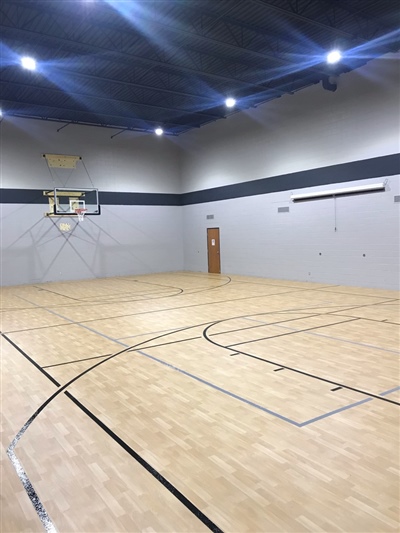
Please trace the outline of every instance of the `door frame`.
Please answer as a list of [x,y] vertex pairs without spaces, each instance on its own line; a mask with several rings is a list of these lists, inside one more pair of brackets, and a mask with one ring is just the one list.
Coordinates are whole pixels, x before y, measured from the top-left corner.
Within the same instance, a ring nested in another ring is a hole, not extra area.
[[217,230],[218,232],[218,247],[216,252],[218,257],[219,268],[219,272],[215,272],[220,274],[221,272],[221,264],[220,243],[220,228],[218,227],[208,227],[206,228],[207,232],[207,264],[208,262],[207,269],[208,273],[214,273],[214,272],[210,272],[210,256],[209,235],[209,230]]

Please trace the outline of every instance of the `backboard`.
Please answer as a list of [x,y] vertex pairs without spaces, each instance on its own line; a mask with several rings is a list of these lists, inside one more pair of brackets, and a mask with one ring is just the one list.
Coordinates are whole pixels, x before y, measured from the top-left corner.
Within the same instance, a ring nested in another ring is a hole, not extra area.
[[48,191],[44,191],[43,194],[49,198],[49,211],[45,216],[76,216],[76,209],[86,209],[85,215],[100,215],[100,208],[98,196],[98,189],[78,188],[69,189],[67,188],[55,188],[54,190]]

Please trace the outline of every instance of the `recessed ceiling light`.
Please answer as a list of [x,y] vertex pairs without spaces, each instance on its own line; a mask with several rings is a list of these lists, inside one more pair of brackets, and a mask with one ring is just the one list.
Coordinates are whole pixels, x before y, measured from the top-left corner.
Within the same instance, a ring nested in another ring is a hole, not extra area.
[[26,56],[21,58],[21,66],[26,69],[29,70],[33,71],[36,70],[36,61],[35,59],[31,57]]
[[326,59],[327,63],[332,64],[334,64],[340,61],[342,57],[342,55],[340,51],[338,50],[332,50],[327,54]]
[[161,136],[163,133],[163,129],[160,127],[156,128],[155,131],[156,135]]
[[230,97],[225,100],[225,105],[229,108],[235,107],[236,101],[234,98]]

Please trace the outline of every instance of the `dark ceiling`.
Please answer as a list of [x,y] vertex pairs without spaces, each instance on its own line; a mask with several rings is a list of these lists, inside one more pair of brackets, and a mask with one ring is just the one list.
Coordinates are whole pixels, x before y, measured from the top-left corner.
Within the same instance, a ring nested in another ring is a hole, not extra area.
[[[248,108],[314,84],[359,67],[374,57],[400,50],[398,3],[393,0],[75,0],[2,0],[0,7],[1,53],[0,98],[3,115],[25,116],[68,123],[76,123],[152,132],[159,124],[168,134],[179,134],[226,116],[238,109]],[[342,62],[334,67],[326,65],[325,54],[336,45],[345,53]],[[35,57],[38,67],[34,73],[20,67],[20,55]],[[237,107],[230,111],[223,103],[227,95],[237,99]]]

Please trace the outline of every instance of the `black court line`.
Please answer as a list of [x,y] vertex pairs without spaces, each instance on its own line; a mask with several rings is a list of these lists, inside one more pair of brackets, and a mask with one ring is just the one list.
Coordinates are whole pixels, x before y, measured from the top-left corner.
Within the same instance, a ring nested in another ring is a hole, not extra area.
[[167,288],[163,289],[158,288],[153,290],[147,289],[149,290],[143,291],[144,290],[139,291],[125,290],[125,291],[121,289],[116,292],[110,292],[107,294],[101,294],[94,296],[94,295],[82,297],[80,300],[83,304],[88,300],[92,299],[97,301],[98,298],[108,298],[117,297],[121,295],[138,296],[146,295],[151,294],[159,294],[167,291],[171,293],[171,290],[178,290],[176,289],[171,289]]
[[[133,346],[125,348],[96,363],[78,374],[63,385],[59,385],[59,388],[40,405],[18,432],[7,449],[7,454],[12,462],[18,476],[23,484],[28,496],[43,524],[43,515],[47,514],[44,508],[41,512],[42,504],[38,499],[27,476],[14,453],[14,449],[32,423],[49,404],[61,393],[65,391],[71,385],[89,372],[120,355],[125,353],[133,348],[141,346],[145,342],[140,342]],[[54,383],[58,383],[32,359],[17,346],[5,336],[3,335],[13,346],[50,380]],[[190,326],[179,329],[182,331],[205,325],[208,323],[201,323],[194,326]],[[150,340],[155,340],[169,335],[171,333],[165,333],[155,337]],[[214,531],[218,533],[221,531],[216,525]],[[27,481],[33,490],[28,490]]]
[[275,369],[272,371],[276,372],[284,370],[284,368],[282,367],[280,368]]
[[[169,345],[175,344],[188,341],[202,339],[202,335],[197,336],[168,342],[141,347],[146,349],[159,347]],[[137,351],[135,350],[137,349],[133,348],[128,350],[129,351]],[[151,339],[148,341],[146,342],[151,342]],[[179,331],[175,332],[179,334]],[[173,333],[174,332],[169,333],[172,335]],[[142,342],[145,344],[146,341]]]
[[[229,279],[225,282],[219,285],[212,287],[193,288],[189,288],[181,289],[182,293],[184,293],[184,295],[196,294],[202,292],[208,291],[224,287],[232,282],[231,278],[228,276],[222,276]],[[132,281],[137,281],[141,282],[138,280],[134,280]],[[220,278],[218,278],[218,281],[220,281]]]
[[[277,295],[290,294],[298,292],[311,291],[314,289],[298,289],[291,291],[287,291],[275,293],[271,293],[264,295],[259,295],[218,301],[210,303],[194,304],[183,306],[169,308],[162,310],[147,311],[138,313],[119,315],[114,316],[110,318],[118,318],[158,312],[166,310],[180,309],[192,307],[196,307],[206,305],[212,305],[220,303],[234,302],[247,299],[267,297]],[[129,303],[132,301],[139,301],[154,300],[154,298],[144,298],[141,300],[132,300],[130,299],[117,302],[106,302],[105,305],[119,303]],[[72,307],[76,308],[78,304],[52,304],[51,308],[60,308],[58,307],[67,308]],[[80,299],[79,303],[85,306],[97,306],[99,302],[84,302]],[[202,289],[198,292],[215,289],[223,286],[230,282],[228,282],[223,285],[206,289]],[[37,308],[45,308],[47,307],[40,304],[34,303]],[[174,294],[158,297],[163,298],[178,296]],[[27,302],[22,296],[16,295],[14,296],[20,298]],[[94,321],[99,319],[92,319],[89,321]],[[179,290],[183,292],[183,288]],[[30,309],[29,307],[24,309]],[[343,305],[339,307],[344,307]]]
[[144,468],[176,498],[197,518],[209,529],[215,533],[222,533],[222,530],[213,522],[197,507],[187,498],[171,483],[159,472],[153,467],[106,425],[71,394],[67,391],[65,391],[65,395],[78,407],[94,422],[104,431],[121,447]]
[[32,286],[38,289],[38,291],[42,291],[46,292],[69,299],[76,301],[81,301],[80,299],[71,297],[55,291],[49,290],[50,289],[40,287],[36,285],[34,285]]
[[330,390],[333,392],[337,391],[342,389],[343,388],[339,386],[337,387],[336,387]]
[[[61,387],[46,400],[35,412],[20,430],[12,442],[7,451],[10,457],[9,453],[13,453],[14,448],[31,424],[35,419],[51,401],[64,391],[73,383],[81,377],[102,364],[132,348],[137,347],[145,343],[139,343],[135,346],[126,348],[102,360],[79,374]],[[327,382],[337,385],[339,384],[326,379],[311,375],[305,372],[278,364],[243,352],[238,352],[239,354],[243,354],[283,368],[288,368],[293,371],[305,375]],[[347,386],[342,386],[344,388],[356,391],[381,400],[385,400],[395,404],[400,405],[396,402],[388,400],[379,396],[375,395]],[[213,325],[229,320],[229,319],[214,322],[204,329],[203,336],[210,342],[220,347],[224,348],[224,346],[218,344],[207,337],[207,330]],[[144,342],[147,342],[158,339],[171,333],[166,333]],[[196,324],[198,325],[181,328],[180,331],[185,330],[200,326],[203,324]],[[368,307],[375,304],[365,304],[356,307]],[[267,312],[257,314],[265,316]],[[333,314],[332,310],[330,313],[324,313],[327,314]],[[249,315],[253,317],[258,315]],[[34,363],[30,358],[28,359]],[[42,372],[44,371],[38,367]]]
[[[161,296],[154,298],[153,297],[137,299],[133,296],[129,299],[115,302],[116,301],[110,301],[104,302],[105,305],[109,304],[111,305],[117,303],[119,304],[124,303],[128,303],[138,301],[143,301],[174,297],[184,293],[184,290],[185,289],[170,287],[180,291],[175,294],[168,294],[164,296]],[[99,301],[90,301],[86,302],[82,300],[77,300],[81,305],[86,307],[99,305]],[[230,277],[229,280],[225,283],[216,287],[205,288],[186,294],[193,294],[196,292],[202,292],[207,291],[224,286],[231,282]],[[62,307],[63,308],[67,307],[71,307],[71,304],[52,304],[51,307],[56,308]],[[126,315],[120,315],[114,316],[111,318],[118,318],[126,316],[133,316],[131,313]],[[179,309],[186,307],[194,307],[197,305],[207,305],[205,304],[196,304],[192,306],[184,306],[176,308]],[[47,307],[40,304],[33,304],[38,308],[45,308]],[[135,313],[138,314],[142,314],[156,312],[158,311],[149,311],[142,313]],[[131,281],[124,278],[118,278],[127,281]],[[169,288],[167,286],[158,285],[162,287]],[[17,295],[14,296],[18,297],[24,299],[24,298]],[[77,303],[72,307],[76,308]],[[140,281],[136,280],[130,280],[133,281]],[[142,283],[148,283],[146,282],[139,282]],[[24,309],[30,309],[29,307]]]
[[[138,301],[143,301],[166,298],[177,296],[183,293],[183,289],[174,289],[179,292],[177,292],[170,294],[171,290],[168,289],[164,290],[170,292],[161,296],[153,296],[145,297],[147,293],[153,295],[161,293],[159,292],[149,292],[141,294],[135,293],[119,293],[124,294],[127,299],[123,300],[113,299],[113,295],[107,296],[99,296],[99,298],[103,298],[103,300],[99,300],[95,297],[91,296],[87,300],[83,299],[75,299],[77,303],[75,304],[50,304],[54,307],[83,307],[96,306],[103,303],[106,304],[115,304],[128,303]],[[40,307],[44,307],[40,304],[34,304]]]
[[[297,288],[299,290],[307,290],[314,291],[322,289],[325,289],[333,287],[338,287],[341,285],[324,285],[318,289],[309,287],[309,288],[303,286],[301,287],[297,287],[294,285],[289,285],[278,283],[268,282],[268,281],[263,283],[261,282],[257,282],[237,280],[233,280],[236,285],[241,284],[245,284],[258,285],[266,287],[283,287],[293,289]],[[306,283],[308,282],[303,282]]]
[[[375,319],[367,318],[360,316],[356,318],[358,318],[361,320],[371,321],[385,324],[400,325],[399,323],[393,322],[388,319],[381,320]],[[342,314],[339,310],[335,316],[339,316],[350,317],[353,315],[348,315]]]
[[[180,272],[176,273],[173,273],[177,276],[183,276],[200,278],[200,279],[212,281],[219,281],[220,277],[225,275],[217,274],[203,273],[195,274],[188,272]],[[208,277],[209,276],[221,276],[219,277],[214,277],[216,278]]]
[[106,355],[94,356],[92,357],[75,360],[65,362],[51,365],[47,365],[40,368],[43,368],[41,369],[50,368],[72,364],[85,361],[97,359],[101,358],[108,357],[113,354],[104,354]]
[[[349,386],[320,376],[285,365],[281,363],[260,357],[250,353],[238,350],[239,354],[279,367],[292,371],[301,375],[304,375],[318,380],[324,382],[350,390],[354,391],[367,396],[400,406],[400,403],[364,390]],[[203,337],[209,342],[221,348],[231,351],[230,346],[221,345],[210,338],[208,331],[211,327],[222,321],[219,321],[206,327],[203,332]]]
[[[115,315],[111,317],[107,317],[85,320],[87,321],[75,322],[81,324],[92,322],[132,316],[139,316],[148,314],[159,313],[170,311],[186,309],[196,307],[218,305],[222,303],[234,303],[240,301],[261,298],[267,298],[276,295],[286,295],[305,291],[303,290],[312,291],[309,289],[299,289],[301,290],[288,291],[269,294],[237,298],[233,298],[225,300],[219,300],[215,302],[208,302],[197,304],[193,304],[156,310],[137,312],[139,313],[130,313],[119,315]],[[374,304],[364,304],[357,306],[351,306],[337,305],[333,307],[345,307],[345,310],[349,310],[360,307],[365,307]],[[66,305],[51,305],[52,309],[61,307],[66,308],[72,307],[67,303]],[[42,308],[46,309],[48,307],[38,304],[34,304],[38,308]],[[321,306],[321,305],[316,308],[324,308],[329,306]],[[16,296],[26,301],[22,296]],[[317,307],[312,305],[311,309]],[[98,306],[98,303],[91,304]],[[117,302],[121,304],[126,302]],[[303,306],[301,309],[305,309]],[[265,314],[264,312],[259,314]]]
[[[216,333],[210,334],[210,336],[216,336],[225,334],[253,329],[270,326],[278,324],[311,318],[320,317],[321,315],[320,313],[316,314],[307,313],[307,316],[303,316],[298,318],[292,318],[283,320],[276,322],[269,322],[267,323],[263,322],[259,324],[251,326],[247,326],[242,328],[237,328]],[[234,320],[243,318],[242,316],[237,318],[233,318],[228,320]],[[274,314],[275,312],[270,313],[265,314]],[[255,316],[254,314],[250,316]],[[256,315],[259,316],[261,315]]]
[[[217,336],[222,335],[229,334],[233,332],[238,332],[250,329],[282,324],[283,323],[290,322],[298,320],[302,320],[305,318],[313,318],[321,316],[320,314],[316,314],[305,317],[288,319],[276,322],[262,324],[229,330],[210,334],[210,336]],[[200,335],[198,336],[190,337],[188,338],[145,346],[146,349],[169,345],[175,344],[188,341],[201,339],[204,336]],[[356,317],[352,320],[340,321],[333,324],[329,324],[322,326],[318,326],[310,329],[316,329],[319,327],[326,327],[338,324],[345,322],[350,322],[354,320],[358,320]],[[300,333],[303,331],[309,331],[307,330],[297,330],[289,333]],[[170,334],[179,333],[180,330],[176,330],[174,331],[170,331]],[[262,339],[256,339],[253,341],[247,341],[242,344],[249,342],[257,342],[257,340],[264,340]],[[236,317],[228,320],[240,319],[244,317]],[[194,328],[199,326],[191,326]],[[268,339],[274,337],[266,337]],[[151,338],[150,340],[147,342],[151,342]],[[229,346],[235,346],[234,344]],[[136,351],[132,349],[131,351]],[[232,355],[237,355],[236,353]],[[129,339],[130,337],[126,337]],[[147,341],[143,341],[144,343]]]
[[[332,324],[326,324],[309,328],[289,332],[275,335],[267,337],[264,337],[256,339],[244,341],[237,343],[231,344],[224,347],[231,348],[239,345],[262,341],[290,335],[302,333],[310,331],[317,329],[329,327],[338,325],[359,320],[359,318],[355,318],[347,320],[338,322]],[[264,326],[269,326],[274,324],[267,324]]]
[[[11,333],[15,333],[32,331],[48,329],[59,327],[62,327],[74,325],[73,323],[69,322],[66,323],[62,322],[64,323],[50,325],[46,326],[39,326],[32,328],[23,329],[15,330],[9,330],[4,333],[6,333],[10,334]],[[42,309],[46,309],[43,306]],[[63,319],[64,321],[67,319]]]
[[29,356],[6,335],[2,333],[1,336],[5,339],[20,353],[32,364],[43,374],[54,384],[58,387],[60,387],[60,384],[34,360]]
[[[382,296],[362,295],[363,294],[354,293],[350,293],[338,291],[329,291],[323,288],[315,289],[315,290],[332,294],[344,294],[347,296],[354,297],[352,296],[359,297],[379,299],[385,298],[387,297]],[[395,299],[398,300],[400,299]]]
[[209,291],[217,289],[224,287],[232,282],[232,279],[228,276],[224,276],[228,278],[228,280],[220,285],[218,285],[213,287],[209,287],[198,289],[199,290],[194,289],[193,292],[189,292],[192,289],[187,289],[188,292],[186,294],[197,294],[197,293]]
[[180,287],[165,285],[157,283],[147,282],[142,280],[134,279],[130,279],[123,277],[118,278],[121,279],[123,281],[139,283],[149,285],[161,287],[165,289],[170,289],[179,290],[183,291],[184,290]]

